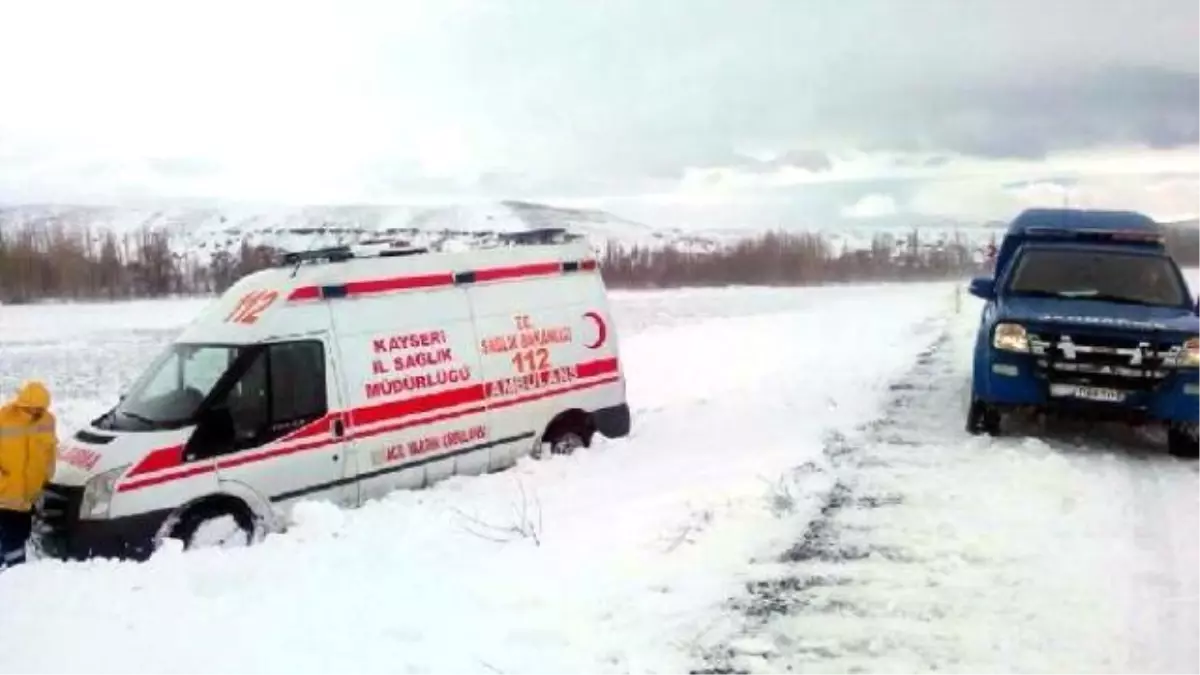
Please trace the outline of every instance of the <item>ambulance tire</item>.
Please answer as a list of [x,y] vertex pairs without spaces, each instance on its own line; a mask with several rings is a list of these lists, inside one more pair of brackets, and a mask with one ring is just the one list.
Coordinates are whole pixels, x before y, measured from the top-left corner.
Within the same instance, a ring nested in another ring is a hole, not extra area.
[[248,507],[236,498],[229,497],[204,500],[187,508],[180,516],[169,536],[182,541],[185,551],[197,547],[196,535],[202,532],[206,525],[212,526],[229,517],[240,531],[236,539],[229,542],[234,545],[250,545],[256,538],[255,519]]
[[548,459],[555,455],[569,455],[580,449],[590,447],[595,431],[594,425],[589,415],[579,410],[572,410],[561,414],[552,421],[534,449],[534,459]]

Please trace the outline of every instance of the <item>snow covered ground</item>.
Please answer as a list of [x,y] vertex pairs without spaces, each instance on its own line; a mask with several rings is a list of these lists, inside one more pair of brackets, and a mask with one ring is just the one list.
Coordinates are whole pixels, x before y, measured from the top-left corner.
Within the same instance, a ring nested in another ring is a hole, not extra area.
[[[949,307],[949,285],[904,287],[707,291],[616,296],[636,425],[635,436],[565,460],[527,464],[500,475],[451,481],[429,491],[402,494],[350,513],[313,503],[292,532],[245,552],[165,555],[146,564],[40,562],[0,577],[0,633],[13,647],[0,651],[0,669],[192,669],[407,670],[638,671],[687,669],[693,658],[687,646],[740,587],[738,576],[753,551],[786,543],[793,528],[768,509],[769,484],[791,465],[819,457],[827,430],[850,427],[870,417],[886,397],[886,382],[902,373],[929,337],[914,328]],[[176,305],[108,308],[127,317],[84,333],[65,308],[8,308],[5,321],[21,339],[3,346],[6,390],[22,375],[41,374],[64,402],[64,417],[80,422],[152,355],[152,337],[168,338],[162,323]],[[541,524],[539,537],[494,542],[505,535],[475,521],[501,528],[522,524],[522,489],[531,521]],[[52,635],[72,635],[72,650],[46,650]],[[865,333],[873,336],[869,350],[840,348]],[[814,387],[814,373],[841,373]],[[116,326],[149,324],[144,334]],[[796,486],[795,490],[818,495],[818,486]]]
[[[685,672],[698,669],[766,671],[1198,671],[1197,465],[1168,457],[1140,436],[1093,429],[1056,429],[1049,440],[972,438],[963,432],[968,353],[978,306],[965,295],[958,313],[951,283],[894,286],[614,293],[634,421],[633,437],[546,462],[528,461],[502,474],[448,481],[426,491],[399,493],[351,512],[307,503],[292,530],[245,551],[162,552],[147,563],[41,561],[0,574],[0,671],[239,672]],[[23,376],[45,377],[66,423],[77,423],[98,412],[199,306],[194,300],[100,306],[0,307],[0,390],[8,393]]]

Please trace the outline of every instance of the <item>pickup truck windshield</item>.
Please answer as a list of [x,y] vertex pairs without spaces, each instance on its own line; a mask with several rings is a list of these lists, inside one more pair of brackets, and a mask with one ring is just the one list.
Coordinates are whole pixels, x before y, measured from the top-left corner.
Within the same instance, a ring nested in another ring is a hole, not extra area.
[[1034,249],[1026,251],[1019,261],[1007,290],[1012,295],[1090,299],[1102,301],[1154,306],[1178,307],[1188,304],[1188,295],[1169,257],[1159,256],[1062,249]]
[[123,399],[103,421],[102,427],[121,430],[146,430],[168,428],[187,423],[193,418],[201,404],[240,352],[240,347],[224,345],[173,344],[156,359]]

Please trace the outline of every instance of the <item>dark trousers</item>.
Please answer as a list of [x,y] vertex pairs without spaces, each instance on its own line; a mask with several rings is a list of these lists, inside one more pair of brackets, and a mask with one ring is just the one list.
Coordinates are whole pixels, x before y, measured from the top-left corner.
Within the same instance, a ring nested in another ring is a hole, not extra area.
[[18,511],[6,509],[0,509],[0,569],[26,562],[26,545],[31,535],[32,523],[32,514],[27,511]]

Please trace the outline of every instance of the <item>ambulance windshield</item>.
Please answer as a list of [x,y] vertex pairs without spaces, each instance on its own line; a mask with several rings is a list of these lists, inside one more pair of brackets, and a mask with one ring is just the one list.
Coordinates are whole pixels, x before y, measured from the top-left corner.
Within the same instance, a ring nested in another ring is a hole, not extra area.
[[221,377],[238,356],[242,347],[227,345],[173,344],[156,359],[107,418],[104,427],[121,430],[148,430],[178,426],[190,422],[205,399]]

